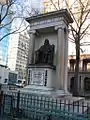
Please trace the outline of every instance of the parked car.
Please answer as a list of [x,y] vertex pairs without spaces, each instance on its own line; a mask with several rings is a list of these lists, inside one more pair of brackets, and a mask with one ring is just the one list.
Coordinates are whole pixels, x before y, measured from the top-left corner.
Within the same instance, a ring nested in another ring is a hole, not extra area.
[[16,85],[16,86],[21,88],[25,86],[25,82],[27,82],[23,79],[18,79]]

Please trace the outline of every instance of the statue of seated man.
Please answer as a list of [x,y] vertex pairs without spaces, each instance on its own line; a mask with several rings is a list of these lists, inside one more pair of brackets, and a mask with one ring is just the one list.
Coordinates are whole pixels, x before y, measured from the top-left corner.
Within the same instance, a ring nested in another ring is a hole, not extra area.
[[47,39],[45,39],[44,45],[43,45],[36,51],[35,52],[35,64],[41,64],[39,63],[43,64],[42,63],[46,64],[53,65],[54,51],[55,45],[51,45],[49,44],[49,40]]

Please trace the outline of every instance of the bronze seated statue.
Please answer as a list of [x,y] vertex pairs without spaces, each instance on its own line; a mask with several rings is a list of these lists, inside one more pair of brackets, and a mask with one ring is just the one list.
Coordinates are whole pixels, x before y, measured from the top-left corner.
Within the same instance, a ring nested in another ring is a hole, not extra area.
[[54,52],[55,46],[56,45],[51,45],[50,46],[49,41],[47,38],[44,43],[44,45],[42,45],[39,49],[35,51],[35,64],[44,64],[53,65]]

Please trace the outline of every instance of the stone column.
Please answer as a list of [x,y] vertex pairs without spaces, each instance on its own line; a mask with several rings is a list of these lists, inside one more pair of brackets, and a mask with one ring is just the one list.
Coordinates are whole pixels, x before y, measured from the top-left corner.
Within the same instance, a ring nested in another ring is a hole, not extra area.
[[34,29],[33,31],[29,31],[30,39],[29,44],[29,48],[28,57],[29,59],[28,60],[29,65],[30,64],[34,63],[34,56],[35,44],[35,33],[36,31]]
[[63,27],[64,25],[60,26],[55,28],[59,31],[58,32],[57,47],[57,64],[56,68],[57,82],[57,88],[60,89],[67,89],[66,85],[67,87],[67,69],[68,55],[68,50],[66,49],[68,49],[66,40],[67,38],[67,34],[65,32],[65,27]]
[[67,92],[68,90],[68,85],[67,87],[68,83],[67,84],[68,80],[68,28],[66,28],[68,27],[64,28],[64,34],[65,38],[64,51],[64,66],[65,64],[64,71],[65,72],[64,79],[64,88]]

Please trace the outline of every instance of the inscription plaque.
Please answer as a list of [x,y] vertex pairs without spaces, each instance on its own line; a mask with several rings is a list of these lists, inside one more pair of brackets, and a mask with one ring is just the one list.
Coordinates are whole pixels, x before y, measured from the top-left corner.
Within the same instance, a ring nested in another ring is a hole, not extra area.
[[32,74],[30,78],[31,78],[30,82],[31,80],[31,84],[38,85],[44,85],[45,77],[45,71],[32,71]]

